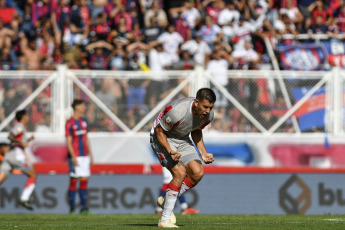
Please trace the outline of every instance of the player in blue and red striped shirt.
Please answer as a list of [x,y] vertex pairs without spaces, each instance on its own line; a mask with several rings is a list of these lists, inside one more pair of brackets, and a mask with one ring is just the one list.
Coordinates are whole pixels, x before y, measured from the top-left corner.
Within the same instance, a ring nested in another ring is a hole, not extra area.
[[90,175],[90,166],[93,162],[93,158],[89,140],[87,136],[88,128],[86,120],[83,116],[84,116],[86,110],[86,106],[84,101],[79,99],[75,99],[72,104],[72,107],[74,111],[73,115],[66,123],[66,136],[67,146],[69,154],[68,161],[69,167],[70,185],[68,190],[69,198],[70,209],[70,213],[74,213],[75,209],[75,200],[76,188],[78,180],[80,178],[79,191],[81,206],[81,214],[88,214],[87,199],[87,187],[88,179]]

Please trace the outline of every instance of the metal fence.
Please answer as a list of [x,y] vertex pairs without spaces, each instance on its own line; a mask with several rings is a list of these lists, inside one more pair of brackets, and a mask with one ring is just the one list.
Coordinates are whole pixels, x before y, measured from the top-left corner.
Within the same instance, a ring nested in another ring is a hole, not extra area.
[[0,132],[6,132],[12,126],[16,110],[24,108],[30,113],[31,122],[28,131],[41,132],[63,133],[65,121],[72,114],[71,103],[74,97],[86,100],[88,110],[85,115],[89,123],[91,132],[148,132],[155,117],[168,101],[174,98],[194,96],[198,89],[205,86],[213,88],[217,95],[217,101],[215,105],[215,120],[207,130],[209,132],[232,133],[296,133],[329,132],[335,134],[340,134],[344,132],[344,117],[343,113],[344,99],[344,83],[345,71],[335,68],[330,71],[305,72],[301,71],[272,71],[264,70],[213,72],[209,72],[199,67],[192,71],[175,71],[153,72],[70,70],[61,65],[56,72],[32,72],[0,71]]

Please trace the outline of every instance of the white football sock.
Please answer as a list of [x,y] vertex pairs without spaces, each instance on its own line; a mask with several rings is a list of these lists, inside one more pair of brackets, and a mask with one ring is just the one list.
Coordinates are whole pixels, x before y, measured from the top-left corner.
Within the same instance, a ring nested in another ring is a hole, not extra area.
[[171,190],[169,187],[166,191],[166,193],[164,207],[161,220],[170,220],[171,218],[171,214],[174,208],[175,204],[177,200],[178,195],[178,191]]
[[22,201],[29,201],[29,199],[31,195],[34,190],[35,186],[35,183],[31,183],[30,185],[26,186],[25,187],[22,193],[21,198]]

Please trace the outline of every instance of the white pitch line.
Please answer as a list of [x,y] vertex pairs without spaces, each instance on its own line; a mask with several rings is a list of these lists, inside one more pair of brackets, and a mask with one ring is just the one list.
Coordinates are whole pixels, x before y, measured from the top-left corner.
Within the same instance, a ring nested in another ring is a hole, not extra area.
[[336,218],[334,219],[324,219],[322,220],[329,221],[342,222],[345,220],[343,219]]

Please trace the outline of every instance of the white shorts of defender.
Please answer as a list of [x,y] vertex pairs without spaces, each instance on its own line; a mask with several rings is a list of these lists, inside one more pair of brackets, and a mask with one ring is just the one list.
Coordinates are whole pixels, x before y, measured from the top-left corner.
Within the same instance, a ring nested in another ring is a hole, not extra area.
[[90,175],[90,157],[88,156],[80,156],[76,157],[78,164],[76,167],[73,163],[73,162],[72,158],[68,158],[69,172],[69,176],[75,178],[85,177],[89,177]]

